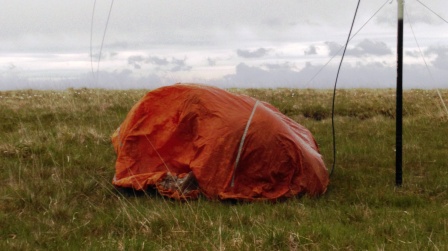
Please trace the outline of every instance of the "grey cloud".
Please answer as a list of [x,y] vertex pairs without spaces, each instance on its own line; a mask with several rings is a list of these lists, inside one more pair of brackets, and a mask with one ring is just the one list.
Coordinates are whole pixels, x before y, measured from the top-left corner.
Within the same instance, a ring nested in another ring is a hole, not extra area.
[[283,24],[281,20],[278,18],[271,18],[264,20],[263,24],[264,22],[267,26],[276,27],[281,26]]
[[348,50],[347,53],[348,54],[355,56],[372,55],[378,55],[378,56],[391,54],[392,52],[390,48],[384,42],[380,41],[373,41],[369,39],[364,39],[353,48]]
[[115,58],[118,54],[118,52],[109,52],[109,57],[111,58]]
[[13,63],[8,63],[10,64],[6,67],[7,69],[8,70],[13,70],[17,68]]
[[274,70],[270,69],[266,70],[260,67],[256,66],[250,66],[244,63],[241,63],[236,66],[235,73],[224,76],[222,79],[211,81],[212,84],[228,87],[239,87],[243,86],[247,88],[249,87],[254,88],[271,88],[272,86],[281,87],[287,87],[302,88],[305,81],[308,76],[301,73],[302,72],[291,70],[293,69]]
[[409,51],[411,50],[407,50],[406,52],[405,50],[405,55],[416,58],[421,57],[421,55],[419,51],[415,50]]
[[[101,54],[101,60],[111,59],[116,58],[116,56],[120,53],[112,51],[110,52],[104,52],[104,50]],[[92,56],[93,59],[98,60],[100,55],[98,51],[97,53],[93,53]]]
[[[322,70],[322,65],[307,63],[305,67],[298,71],[291,69],[284,69],[280,71],[275,69],[264,69],[259,66],[251,66],[241,63],[236,66],[234,74],[227,75],[221,79],[216,79],[210,82],[213,84],[228,87],[241,87],[268,88],[273,86],[277,87],[298,88],[321,88],[326,89],[333,88],[338,65],[329,65]],[[394,88],[396,85],[396,69],[385,64],[375,62],[373,63],[359,63],[355,65],[348,64],[343,66],[338,82],[338,88]],[[424,88],[422,89],[442,87],[445,85],[442,81],[434,83],[427,84],[430,78],[427,73],[424,67],[420,65],[412,65],[406,64],[404,68],[404,88],[408,89],[413,88]],[[444,79],[448,78],[448,71],[444,71],[440,69],[435,69],[434,74],[440,76]],[[319,72],[317,76],[314,75]]]
[[446,79],[448,79],[448,71],[446,70],[448,66],[448,62],[445,62],[445,68],[441,68],[437,67],[431,68],[431,71],[429,72],[426,67],[419,64],[405,64],[403,70],[403,88],[412,88],[427,89],[440,88],[447,89]]
[[149,57],[146,61],[153,64],[161,66],[168,65],[170,62],[167,60],[169,59],[157,57],[155,56],[151,56],[153,57]]
[[315,46],[314,45],[310,45],[304,52],[305,55],[313,55],[317,54],[317,50]]
[[[224,77],[225,80],[229,82],[238,86],[253,86],[266,87],[271,83],[275,82],[279,84],[284,83],[289,81],[289,77],[283,74],[279,74],[281,75],[280,79],[278,71],[270,71],[264,70],[258,67],[250,66],[243,63],[241,63],[236,66],[236,70],[235,74],[231,74]],[[288,80],[284,79],[288,77]]]
[[239,57],[246,58],[259,58],[265,56],[268,52],[270,50],[263,48],[259,48],[259,49],[251,51],[252,50],[245,50],[239,49],[237,50],[237,54]]
[[78,78],[53,80],[37,80],[31,81],[28,79],[15,76],[0,76],[0,90],[13,90],[22,89],[63,90],[69,88],[92,88],[115,89],[153,89],[161,86],[175,83],[177,80],[172,80],[175,82],[169,82],[160,78],[159,76],[152,74],[141,77],[132,77],[132,71],[128,70],[116,70],[114,71],[99,71],[97,79],[93,78],[92,77],[91,73],[83,74],[79,75]]
[[134,67],[134,69],[141,69],[141,64],[146,60],[141,56],[130,56],[128,59],[128,64]]
[[132,77],[132,71],[124,69],[126,70],[102,71],[99,73],[98,80],[93,82],[89,74],[85,75],[83,79],[77,83],[75,82],[73,83],[74,87],[79,87],[76,85],[79,85],[91,82],[88,87],[98,88],[115,89],[135,89],[144,88],[151,89],[159,86],[164,83],[160,77],[154,74],[149,75],[141,77]]
[[[277,88],[281,87],[294,88],[311,88],[328,89],[333,88],[337,68],[337,64],[329,65],[322,69],[322,64],[307,63],[305,67],[300,70],[296,70],[292,67],[288,69],[288,65],[293,66],[286,62],[277,66],[284,66],[283,68],[270,65],[251,66],[240,62],[235,68],[235,73],[214,80],[192,79],[191,81],[214,85],[222,87],[259,88]],[[87,87],[92,88],[123,89],[143,88],[148,89],[153,89],[160,86],[167,85],[182,81],[182,79],[163,78],[154,73],[143,77],[134,77],[131,70],[100,71],[96,81],[89,72],[76,78],[64,80],[31,80],[11,74],[0,74],[0,90],[10,90],[31,88],[36,89],[59,89]],[[396,69],[381,63],[359,63],[355,65],[346,64],[342,69],[338,83],[338,88],[394,88],[396,84]],[[437,78],[433,82],[425,67],[415,64],[404,64],[404,89],[421,88],[425,89],[438,88],[447,88],[444,80],[448,79],[448,73],[447,69],[434,68],[431,72]]]
[[173,58],[171,62],[174,66],[171,69],[172,72],[183,71],[188,71],[192,69],[192,67],[185,64],[186,59],[177,59]]
[[335,42],[327,42],[329,41],[325,42],[325,43],[327,46],[329,50],[329,55],[331,56],[336,54],[340,52],[342,47],[343,46]]
[[[379,55],[377,56],[387,55],[392,53],[391,49],[387,45],[387,44],[381,41],[373,41],[369,39],[365,39],[360,42],[353,48],[347,48],[347,55],[357,56],[372,55]],[[325,42],[326,45],[329,51],[329,56],[335,55],[338,53],[342,52],[343,46],[335,42]]]
[[447,68],[448,70],[448,47],[444,46],[431,46],[425,51],[429,54],[436,55],[436,57],[432,62],[432,63],[435,67],[446,71]]
[[133,62],[131,63],[137,62],[141,62],[145,61],[145,58],[144,57],[140,55],[135,55],[137,56],[131,56],[128,58],[128,62]]
[[140,68],[141,70],[141,64],[137,63],[133,62],[135,63],[130,63],[130,66],[131,64],[134,68],[135,69],[139,70]]
[[290,63],[291,62],[283,62],[285,63],[277,64],[273,64],[267,63],[262,65],[269,70],[280,71],[287,71],[292,70],[297,67],[295,65]]
[[141,69],[143,65],[153,65],[157,66],[157,70],[176,72],[179,71],[189,71],[193,67],[186,64],[186,58],[182,59],[178,59],[173,57],[171,59],[155,56],[147,56],[147,57],[140,55],[135,55],[128,58],[128,64],[137,69]]
[[215,66],[216,64],[216,59],[213,59],[209,57],[208,56],[207,61],[208,65],[211,66]]

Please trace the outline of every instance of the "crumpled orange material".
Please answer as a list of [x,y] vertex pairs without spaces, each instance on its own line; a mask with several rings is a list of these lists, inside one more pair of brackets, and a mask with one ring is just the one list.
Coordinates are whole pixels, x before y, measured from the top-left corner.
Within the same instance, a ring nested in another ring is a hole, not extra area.
[[[117,155],[115,175],[113,181],[114,186],[144,190],[149,187],[156,188],[162,195],[176,199],[196,199],[201,193],[210,199],[232,199],[249,201],[258,200],[273,200],[306,194],[313,196],[324,194],[329,183],[329,176],[316,143],[310,131],[281,113],[270,104],[259,101],[255,109],[256,99],[247,96],[235,94],[214,87],[190,84],[176,84],[151,91],[134,105],[121,125],[112,136],[113,145]],[[252,113],[252,120],[247,124]],[[248,132],[243,137],[246,127]],[[241,141],[245,142],[240,148]],[[237,162],[238,153],[240,157]]]

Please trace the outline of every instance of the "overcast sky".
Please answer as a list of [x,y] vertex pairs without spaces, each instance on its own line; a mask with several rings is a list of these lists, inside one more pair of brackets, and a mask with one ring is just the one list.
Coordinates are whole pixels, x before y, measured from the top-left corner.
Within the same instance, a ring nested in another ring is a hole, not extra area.
[[[192,82],[209,84],[224,87],[255,87],[333,88],[337,68],[357,4],[356,0],[333,1],[327,0],[246,0],[242,1],[230,0],[222,1],[214,0],[154,1],[150,0],[114,1],[99,65],[98,59],[111,0],[97,0],[94,10],[94,0],[63,1],[59,0],[0,0],[0,90],[32,88],[37,89],[64,89],[69,87],[108,88],[120,89],[137,88],[153,88],[178,82]],[[338,88],[394,88],[396,79],[396,26],[397,0],[363,0],[360,5],[353,32],[359,31],[349,44],[340,75]],[[404,88],[448,88],[448,24],[443,19],[448,20],[448,0],[407,0],[405,15],[405,47]],[[436,12],[440,17],[431,12],[425,5]],[[91,27],[93,32],[92,41],[90,35]],[[333,60],[324,67],[335,54]]]

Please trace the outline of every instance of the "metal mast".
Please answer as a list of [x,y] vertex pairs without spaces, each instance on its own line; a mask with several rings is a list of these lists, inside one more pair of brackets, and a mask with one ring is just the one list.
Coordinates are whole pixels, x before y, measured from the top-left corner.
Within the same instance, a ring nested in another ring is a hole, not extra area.
[[403,70],[403,22],[404,4],[404,0],[398,0],[398,25],[397,48],[397,77],[396,100],[396,186],[402,186],[402,151],[402,130],[403,92],[403,80],[402,76]]

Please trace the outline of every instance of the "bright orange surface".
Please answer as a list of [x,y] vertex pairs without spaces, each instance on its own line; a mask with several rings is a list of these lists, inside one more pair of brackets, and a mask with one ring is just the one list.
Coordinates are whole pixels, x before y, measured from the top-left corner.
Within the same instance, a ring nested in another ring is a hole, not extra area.
[[[161,194],[176,199],[193,199],[202,194],[210,199],[271,200],[305,194],[316,196],[325,192],[329,182],[328,172],[324,164],[317,145],[311,133],[304,127],[279,112],[276,108],[265,102],[260,102],[256,108],[241,150],[241,156],[237,166],[235,164],[244,131],[255,104],[256,100],[248,96],[233,94],[218,88],[200,85],[184,84],[178,84],[153,90],[145,95],[131,110],[124,121],[114,134],[112,140],[117,155],[115,176],[112,184],[121,187],[127,187],[142,190],[152,187],[158,189]],[[191,171],[198,185],[185,190],[177,186],[167,186],[168,181],[175,179],[180,180]],[[230,184],[234,175],[234,185]]]

